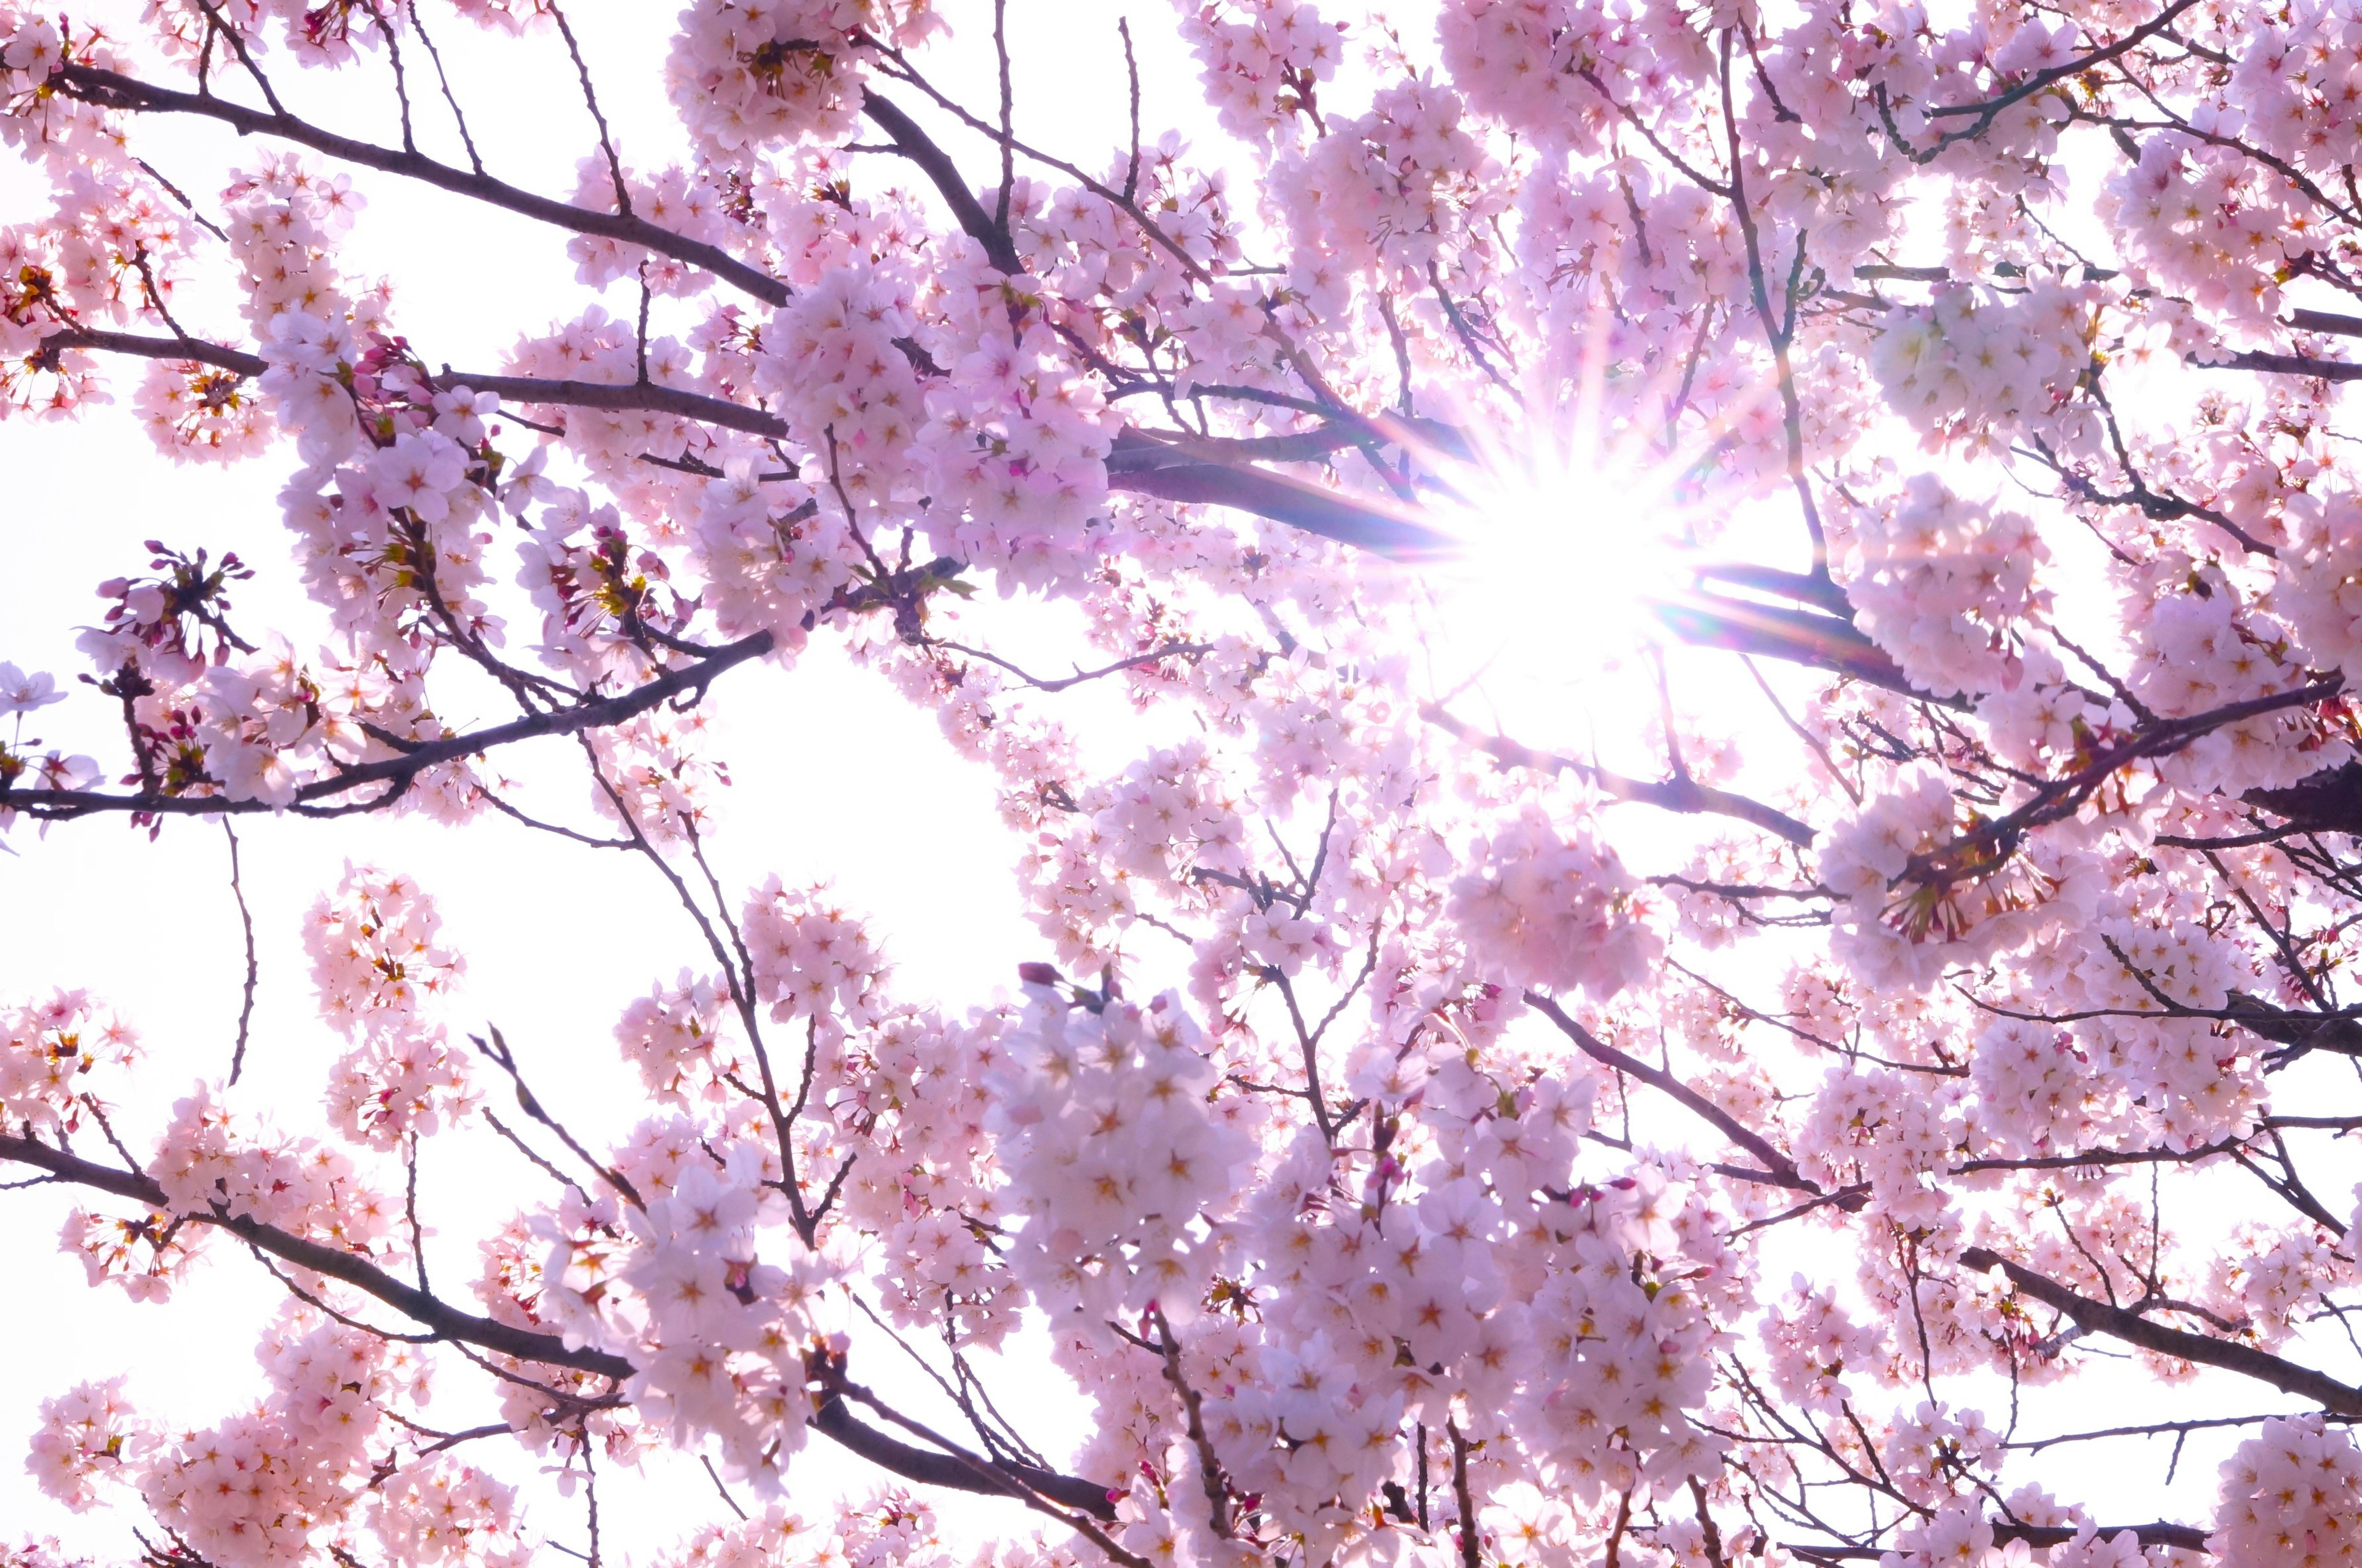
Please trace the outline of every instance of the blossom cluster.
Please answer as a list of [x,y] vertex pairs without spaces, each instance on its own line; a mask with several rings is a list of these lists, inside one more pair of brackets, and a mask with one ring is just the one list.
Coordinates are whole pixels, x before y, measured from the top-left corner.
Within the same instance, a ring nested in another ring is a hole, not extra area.
[[328,1104],[331,1124],[348,1139],[381,1147],[393,1147],[414,1134],[429,1135],[472,1107],[475,1098],[465,1053],[453,1047],[436,1011],[465,966],[463,958],[439,939],[440,916],[432,899],[411,878],[348,865],[337,890],[315,902],[304,931],[321,1015],[354,1043],[331,1071]]

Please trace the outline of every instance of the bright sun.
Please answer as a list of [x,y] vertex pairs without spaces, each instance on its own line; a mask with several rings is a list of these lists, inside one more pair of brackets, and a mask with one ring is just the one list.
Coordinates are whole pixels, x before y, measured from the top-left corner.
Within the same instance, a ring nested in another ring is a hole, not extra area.
[[[1678,463],[1571,441],[1540,452],[1482,453],[1454,476],[1459,495],[1444,514],[1462,548],[1435,569],[1438,691],[1471,690],[1507,722],[1535,720],[1556,731],[1579,712],[1586,726],[1614,727],[1654,707],[1655,678],[1648,661],[1665,632],[1653,609],[1687,589],[1695,535],[1680,500]],[[1649,701],[1628,716],[1624,711],[1638,688]]]

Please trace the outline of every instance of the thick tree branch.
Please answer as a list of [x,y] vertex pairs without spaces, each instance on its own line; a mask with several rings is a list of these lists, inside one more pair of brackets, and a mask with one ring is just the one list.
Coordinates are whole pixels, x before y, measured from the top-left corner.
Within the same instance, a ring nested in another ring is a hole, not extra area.
[[[437,1335],[500,1354],[623,1380],[635,1372],[625,1359],[591,1349],[569,1349],[561,1339],[467,1313],[400,1281],[359,1255],[287,1232],[248,1217],[215,1209],[185,1214],[182,1218],[224,1229],[262,1252],[297,1266],[348,1285],[397,1309]],[[0,1159],[34,1166],[67,1182],[115,1195],[164,1213],[176,1213],[160,1184],[143,1173],[127,1172],[89,1161],[31,1138],[0,1134]]]
[[[1113,1519],[1115,1511],[1105,1486],[1082,1478],[1067,1476],[1011,1461],[994,1461],[977,1455],[936,1452],[910,1444],[856,1420],[841,1394],[831,1393],[823,1399],[810,1420],[811,1427],[853,1452],[909,1481],[973,1493],[1022,1496],[1030,1492],[1085,1512],[1098,1519]],[[978,1471],[1003,1473],[1009,1477],[1000,1486],[988,1485]]]
[[76,325],[47,334],[36,357],[51,355],[60,350],[78,348],[124,354],[158,360],[205,363],[248,377],[258,377],[269,369],[269,362],[259,356],[193,337],[162,337],[94,329]]
[[2362,835],[2362,762],[2351,762],[2318,772],[2286,787],[2248,790],[2241,799],[2285,819],[2290,832],[2329,832]]
[[2079,1326],[2162,1354],[2240,1374],[2319,1405],[2333,1414],[2362,1415],[2362,1391],[2248,1345],[2173,1329],[2110,1304],[2086,1297],[1990,1250],[1974,1246],[1960,1253],[1962,1265],[1983,1273],[1999,1268],[2020,1294],[2058,1310]]
[[1269,470],[1206,463],[1191,463],[1146,470],[1109,473],[1109,489],[1175,502],[1230,507],[1393,558],[1414,561],[1439,559],[1458,552],[1461,544],[1421,516],[1416,508],[1371,497],[1355,496]]
[[713,245],[685,237],[633,215],[592,211],[531,193],[489,176],[439,162],[414,151],[383,147],[338,135],[282,111],[259,110],[214,96],[181,92],[94,66],[63,64],[50,78],[50,84],[70,96],[100,107],[133,113],[193,115],[226,125],[241,133],[276,137],[353,164],[407,178],[558,227],[635,246],[693,265],[766,304],[783,306],[792,295],[786,284]]
[[2362,363],[2332,360],[2305,356],[2245,351],[2227,354],[2218,359],[2189,360],[2192,368],[2244,370],[2270,374],[2296,375],[2333,381],[2362,381]]
[[919,166],[946,203],[962,229],[977,241],[995,268],[1002,273],[1014,275],[1024,271],[1006,227],[988,214],[951,158],[901,109],[870,91],[864,94],[863,111],[890,138],[897,151]]
[[432,381],[438,389],[464,385],[474,391],[493,392],[508,402],[539,406],[595,408],[607,411],[659,413],[770,438],[785,438],[790,432],[786,421],[761,409],[718,397],[648,382],[602,382],[531,378],[455,370],[447,365]]

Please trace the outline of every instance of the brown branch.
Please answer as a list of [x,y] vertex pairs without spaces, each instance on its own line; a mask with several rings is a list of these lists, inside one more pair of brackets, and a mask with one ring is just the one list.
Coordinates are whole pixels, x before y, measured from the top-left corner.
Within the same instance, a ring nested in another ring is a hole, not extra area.
[[[585,1372],[623,1383],[638,1370],[625,1358],[587,1347],[570,1349],[562,1339],[462,1311],[424,1291],[403,1284],[360,1255],[312,1241],[243,1216],[215,1209],[182,1217],[226,1230],[261,1253],[348,1285],[401,1311],[441,1339],[524,1361]],[[814,1411],[810,1426],[837,1443],[908,1481],[977,1494],[1047,1496],[1102,1520],[1115,1513],[1104,1486],[1017,1463],[926,1452],[860,1423],[833,1394]],[[173,1211],[161,1185],[143,1173],[102,1165],[28,1137],[0,1135],[0,1160],[32,1165],[54,1179],[103,1191],[167,1214]]]
[[772,414],[728,400],[651,382],[621,383],[531,378],[458,371],[446,365],[431,381],[440,390],[463,384],[474,391],[494,392],[505,400],[531,405],[585,407],[610,411],[663,413],[705,424],[772,438],[783,438],[790,434],[788,423]]
[[269,370],[269,362],[260,357],[225,346],[190,337],[160,337],[109,331],[72,325],[45,335],[34,357],[41,360],[63,349],[82,348],[125,354],[151,359],[206,363],[248,377],[258,377]]
[[2219,359],[2188,360],[2193,369],[2222,369],[2251,370],[2262,373],[2295,375],[2332,381],[2362,381],[2362,363],[2324,359],[2313,357],[2243,351],[2232,353]]
[[[1418,710],[1423,720],[1495,757],[1506,766],[1576,774],[1614,798],[1683,814],[1712,814],[1740,820],[1803,848],[1811,848],[1817,837],[1814,828],[1772,807],[1748,798],[1698,783],[1685,775],[1653,782],[1630,778],[1553,754],[1536,751],[1503,735],[1483,735],[1439,704],[1426,703]],[[1797,896],[1808,896],[1811,889],[1800,889]]]
[[1150,1309],[1159,1331],[1159,1345],[1165,1379],[1174,1387],[1183,1405],[1187,1431],[1198,1457],[1200,1483],[1209,1507],[1209,1523],[1217,1535],[1226,1540],[1233,1537],[1227,1476],[1203,1423],[1201,1397],[1186,1378],[1182,1364],[1182,1346],[1160,1304],[1152,1303]]
[[1456,552],[1457,543],[1412,507],[1374,498],[1359,497],[1268,470],[1201,463],[1155,469],[1142,472],[1109,472],[1109,489],[1167,501],[1230,507],[1394,558],[1411,561],[1438,559]]
[[[768,653],[773,646],[773,635],[767,630],[715,649],[694,663],[673,669],[626,692],[527,716],[499,726],[425,744],[396,757],[359,764],[298,788],[294,808],[298,814],[329,814],[304,806],[376,782],[392,786],[385,794],[358,805],[359,810],[383,804],[403,791],[425,769],[531,738],[569,734],[620,723],[679,696],[700,697],[707,684],[729,668]],[[0,789],[0,808],[27,812],[40,820],[63,820],[109,811],[185,815],[271,812],[281,809],[267,800],[163,795],[149,791],[126,796],[83,790],[27,790]]]
[[[442,1338],[462,1342],[516,1359],[568,1367],[622,1381],[636,1370],[624,1358],[590,1349],[569,1349],[561,1339],[464,1312],[397,1279],[358,1254],[299,1236],[248,1217],[215,1209],[182,1217],[226,1230],[256,1249],[326,1277],[337,1279],[397,1309]],[[34,1166],[62,1180],[120,1197],[163,1213],[175,1212],[161,1185],[145,1174],[99,1165],[29,1138],[0,1135],[0,1159]]]
[[1902,878],[1927,885],[1959,879],[1958,869],[1989,854],[1996,860],[2013,853],[2026,833],[2074,813],[2100,785],[2120,768],[2142,760],[2172,755],[2208,733],[2248,719],[2330,701],[2345,689],[2342,674],[2324,679],[2143,727],[2100,753],[2091,763],[2061,778],[2043,782],[2024,803],[1931,853],[1913,856]]
[[2323,1407],[2330,1413],[2362,1416],[2362,1391],[2253,1347],[2174,1329],[2108,1304],[2086,1297],[1988,1249],[1974,1246],[1960,1253],[1962,1265],[1983,1273],[1998,1267],[2018,1292],[2060,1312],[2081,1327],[2158,1353],[2240,1374]]
[[242,134],[276,137],[350,163],[412,179],[551,226],[639,247],[701,269],[746,293],[773,305],[784,305],[792,295],[786,284],[713,245],[695,240],[630,215],[597,212],[533,193],[481,173],[456,168],[411,151],[383,147],[341,136],[281,111],[259,110],[207,94],[184,93],[92,66],[68,62],[50,75],[50,84],[72,97],[103,108],[136,113],[193,115],[226,124]]
[[1065,1476],[1011,1461],[993,1461],[964,1452],[942,1452],[921,1449],[858,1421],[851,1413],[843,1393],[831,1392],[822,1399],[809,1422],[811,1429],[880,1467],[912,1482],[988,1496],[1043,1496],[1101,1520],[1112,1520],[1116,1513],[1106,1487],[1082,1478]]
[[1594,1059],[1661,1091],[1719,1130],[1734,1145],[1749,1152],[1767,1168],[1758,1178],[1796,1190],[1818,1194],[1821,1189],[1803,1176],[1794,1163],[1765,1139],[1677,1078],[1602,1042],[1564,1011],[1554,999],[1538,991],[1527,990],[1523,999],[1551,1020],[1576,1045]]
[[227,840],[230,866],[229,883],[240,918],[245,953],[245,965],[241,1010],[238,1017],[233,1058],[226,1082],[235,1086],[239,1079],[248,1048],[259,978],[259,965],[252,917],[242,887],[239,842],[230,823],[226,820],[221,823]]
[[[2144,1547],[2164,1547],[2196,1552],[2208,1551],[2209,1531],[2196,1526],[2161,1521],[2140,1525],[2097,1528],[2096,1536],[2110,1539],[2129,1529]],[[1989,1522],[1993,1540],[1999,1546],[2020,1540],[2037,1550],[2066,1544],[2078,1538],[2078,1529],[2055,1526],[2040,1526],[1996,1520]],[[1895,1555],[1893,1546],[1854,1546],[1782,1542],[1782,1549],[1809,1561],[1827,1562],[1880,1560]]]
[[901,109],[873,93],[864,93],[863,112],[892,138],[896,150],[920,167],[946,203],[962,229],[977,240],[994,267],[1002,273],[1014,275],[1024,271],[1006,227],[987,212],[952,159]]

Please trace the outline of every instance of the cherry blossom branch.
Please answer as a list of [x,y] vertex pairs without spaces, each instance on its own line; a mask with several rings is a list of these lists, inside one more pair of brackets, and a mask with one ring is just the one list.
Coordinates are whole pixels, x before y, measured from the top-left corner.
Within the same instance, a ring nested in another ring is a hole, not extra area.
[[[522,1361],[565,1367],[624,1383],[637,1370],[624,1357],[587,1347],[572,1348],[558,1335],[541,1333],[463,1311],[389,1275],[364,1257],[217,1209],[182,1217],[225,1230],[262,1253],[348,1286],[404,1313],[440,1339]],[[830,1395],[816,1409],[809,1424],[839,1445],[912,1483],[986,1495],[1044,1496],[1104,1520],[1115,1514],[1103,1485],[1010,1461],[995,1461],[959,1452],[933,1453],[900,1441],[854,1419],[839,1396]],[[143,1173],[99,1165],[31,1138],[0,1134],[0,1160],[31,1165],[57,1180],[109,1193],[164,1214],[174,1211],[160,1184]]]
[[86,327],[71,324],[45,335],[34,356],[36,359],[53,359],[56,354],[66,349],[92,349],[160,360],[207,363],[248,377],[258,377],[269,370],[269,362],[259,356],[194,337],[159,337]]
[[[2281,1417],[2285,1412],[2269,1412],[2244,1416],[2185,1419],[2141,1425],[2123,1426],[2058,1434],[2040,1439],[2004,1441],[2003,1449],[2035,1452],[2059,1444],[2130,1436],[2147,1436],[2171,1433],[2179,1436],[2196,1430],[2254,1425]],[[2358,1419],[2362,1418],[2330,1415],[2328,1419],[2340,1421]]]
[[[1044,1498],[1103,1521],[1115,1518],[1115,1509],[1105,1486],[1013,1462],[990,1460],[972,1452],[893,1410],[860,1386],[844,1382],[840,1370],[823,1370],[824,1392],[810,1425],[855,1452],[906,1478],[971,1492],[1010,1496],[1026,1502]],[[920,1449],[855,1421],[847,1406],[847,1398],[858,1398],[881,1416],[938,1445],[941,1452]],[[1081,1522],[1053,1512],[1052,1516],[1074,1528],[1083,1528]]]
[[488,1024],[489,1042],[480,1036],[469,1036],[480,1054],[502,1069],[511,1081],[520,1108],[529,1117],[551,1131],[562,1143],[634,1208],[645,1210],[646,1205],[633,1183],[620,1172],[593,1156],[564,1125],[547,1112],[527,1085],[513,1053],[498,1026]]
[[[539,1333],[466,1312],[394,1278],[359,1254],[301,1237],[247,1217],[218,1209],[183,1214],[182,1219],[216,1226],[265,1253],[315,1274],[345,1283],[400,1310],[441,1338],[460,1342],[515,1359],[561,1366],[622,1381],[636,1370],[624,1358],[588,1348],[570,1349],[559,1336]],[[0,1160],[35,1166],[64,1181],[127,1198],[160,1213],[176,1213],[161,1185],[143,1173],[99,1165],[28,1137],[0,1134]]]
[[1257,469],[1198,463],[1130,472],[1109,470],[1109,489],[1177,502],[1219,505],[1241,511],[1402,561],[1439,560],[1457,554],[1462,545],[1408,504],[1341,491],[1283,474]]
[[[2173,1548],[2193,1552],[2208,1552],[2211,1533],[2202,1528],[2182,1524],[2161,1521],[2140,1525],[2097,1528],[2093,1534],[2106,1540],[2129,1530],[2144,1547]],[[1996,1546],[2003,1546],[2021,1541],[2036,1550],[2069,1544],[2079,1538],[2078,1528],[2036,1525],[1997,1519],[1987,1522]],[[1896,1555],[1892,1546],[1860,1545],[1846,1546],[1782,1541],[1781,1549],[1811,1561],[1828,1562],[1876,1561]]]
[[239,1079],[248,1043],[249,1028],[255,1004],[259,976],[259,966],[252,917],[242,885],[238,840],[231,824],[226,819],[221,823],[227,841],[230,863],[230,886],[239,913],[245,950],[245,966],[242,999],[232,1061],[226,1082],[234,1086]]
[[[1279,472],[1226,462],[1186,461],[1137,469],[1117,460],[1108,467],[1109,490],[1169,501],[1226,506],[1400,560],[1436,559],[1456,553],[1461,547],[1413,505],[1348,493]],[[785,421],[766,412],[723,399],[654,384],[543,380],[455,371],[447,367],[435,380],[438,386],[466,385],[529,404],[660,412],[776,439],[791,434]],[[1274,454],[1290,458],[1311,445],[1308,440]],[[1209,449],[1201,438],[1192,449]]]
[[1806,252],[1802,232],[1793,237],[1794,253],[1783,309],[1776,316],[1772,307],[1762,239],[1748,193],[1745,176],[1745,152],[1738,137],[1731,71],[1732,28],[1722,30],[1719,50],[1721,109],[1729,161],[1729,185],[1726,193],[1741,231],[1751,297],[1774,362],[1776,387],[1781,400],[1787,476],[1797,496],[1812,552],[1809,576],[1819,581],[1829,578],[1827,540],[1806,469],[1801,401],[1796,387],[1792,354],[1795,310]]
[[2247,1345],[2173,1329],[2117,1307],[2082,1296],[1984,1247],[1970,1247],[1959,1253],[1962,1265],[1981,1273],[1999,1269],[2019,1293],[2052,1308],[2089,1331],[2101,1333],[2157,1353],[2239,1374],[2318,1404],[2333,1414],[2362,1417],[2362,1390]]
[[1226,1540],[1232,1538],[1229,1481],[1203,1423],[1201,1397],[1185,1375],[1181,1361],[1182,1346],[1160,1304],[1152,1303],[1150,1310],[1159,1332],[1158,1346],[1164,1364],[1164,1375],[1177,1394],[1184,1408],[1186,1430],[1197,1455],[1200,1483],[1209,1508],[1209,1522],[1215,1534]]
[[2238,351],[2215,359],[2190,359],[2192,368],[2213,370],[2223,369],[2250,370],[2263,373],[2301,376],[2334,382],[2362,380],[2362,363],[2326,359],[2310,356],[2247,351]]
[[776,439],[791,434],[786,421],[763,410],[719,397],[690,392],[650,381],[604,382],[520,377],[456,370],[447,365],[430,381],[439,391],[464,385],[472,391],[492,392],[506,400],[535,406],[594,408],[606,411],[664,413],[700,423]]
[[919,167],[946,203],[962,229],[977,241],[995,269],[1008,275],[1024,271],[1005,225],[988,214],[948,154],[898,106],[871,91],[863,95],[863,112],[890,138],[898,152]]
[[2342,674],[2328,679],[2143,727],[2069,775],[2041,783],[2025,803],[1947,844],[1940,851],[1913,856],[1903,878],[1926,883],[1956,879],[1961,865],[1981,856],[2006,857],[2031,830],[2072,814],[2108,777],[2131,763],[2171,755],[2212,731],[2259,716],[2330,701],[2345,689]]
[[1522,994],[1526,1002],[1548,1018],[1576,1045],[1594,1059],[1661,1092],[1716,1128],[1730,1143],[1752,1154],[1765,1167],[1751,1178],[1805,1192],[1821,1195],[1822,1189],[1803,1176],[1794,1162],[1723,1110],[1673,1077],[1602,1042],[1563,1010],[1556,1001],[1541,992],[1529,989]]
[[1038,690],[1054,693],[1119,672],[1157,664],[1168,658],[1200,657],[1214,650],[1214,644],[1172,644],[1087,670],[1077,669],[1074,675],[1059,678],[1043,678],[1032,675],[1013,663],[988,651],[953,641],[929,638],[924,645],[972,657],[999,668]]
[[404,177],[561,228],[638,247],[685,262],[768,304],[784,305],[793,296],[786,284],[713,245],[688,237],[626,213],[601,213],[536,194],[482,173],[453,167],[414,151],[388,148],[339,135],[279,109],[259,110],[211,95],[185,93],[93,66],[67,62],[53,72],[49,83],[67,95],[101,108],[142,114],[184,114],[213,119],[244,134],[276,137],[347,162]]
[[1962,705],[1957,698],[1924,691],[1912,685],[1890,656],[1853,626],[1849,617],[1738,600],[1703,590],[1651,606],[1656,616],[1675,635],[1693,645],[1775,658],[1860,680],[1919,701],[1954,707]]
[[1915,161],[1926,162],[1951,144],[1981,137],[2003,111],[2058,83],[2071,80],[2115,60],[2158,34],[2166,32],[2176,19],[2197,4],[2199,0],[2175,0],[2163,12],[2114,42],[2075,60],[2036,72],[2017,86],[1991,98],[1968,104],[1927,107],[1925,112],[1931,120],[1973,115],[1976,119],[1965,129],[1945,132],[1934,146],[1920,153],[1897,141],[1898,147]]
[[[1299,460],[1352,443],[1351,434],[1334,430],[1228,442],[1169,432],[1127,430],[1120,436],[1107,472],[1110,490],[1157,499],[1229,507],[1395,558],[1422,561],[1454,555],[1461,547],[1412,505],[1345,492],[1231,459]],[[599,382],[455,370],[447,366],[430,381],[439,390],[462,385],[526,405],[660,413],[778,440],[792,434],[786,421],[763,410],[723,398],[649,382]],[[261,357],[203,340],[154,337],[72,326],[47,337],[44,347],[93,348],[158,359],[199,361],[255,377],[270,368]],[[1423,423],[1417,428],[1449,446],[1456,432],[1429,431]],[[1153,446],[1130,446],[1127,436]]]
[[[1446,1430],[1451,1453],[1451,1481],[1457,1514],[1458,1550],[1462,1568],[1482,1568],[1483,1555],[1477,1519],[1468,1474],[1468,1460],[1471,1445],[1453,1419],[1447,1418]],[[1616,1561],[1617,1546],[1613,1540],[1608,1545],[1608,1562],[1612,1568]],[[1629,1509],[1628,1493],[1623,1507]]]
[[[525,740],[611,726],[675,699],[698,700],[709,683],[728,669],[770,652],[775,643],[771,633],[765,631],[712,649],[692,663],[670,670],[628,691],[527,716],[488,729],[421,744],[395,757],[352,765],[297,789],[292,805],[283,808],[264,799],[161,794],[153,789],[123,795],[82,790],[21,790],[0,785],[0,809],[24,812],[40,821],[60,821],[109,811],[185,815],[247,814],[290,810],[300,815],[333,815],[376,809],[401,796],[423,771]],[[373,783],[391,786],[373,799],[329,809],[311,804]]]
[[1661,781],[1642,781],[1570,758],[1534,750],[1502,735],[1484,735],[1439,703],[1426,703],[1419,710],[1422,720],[1471,745],[1509,767],[1573,773],[1614,798],[1683,814],[1715,814],[1742,821],[1803,848],[1810,848],[1817,839],[1816,830],[1769,805],[1699,783],[1685,774]]

